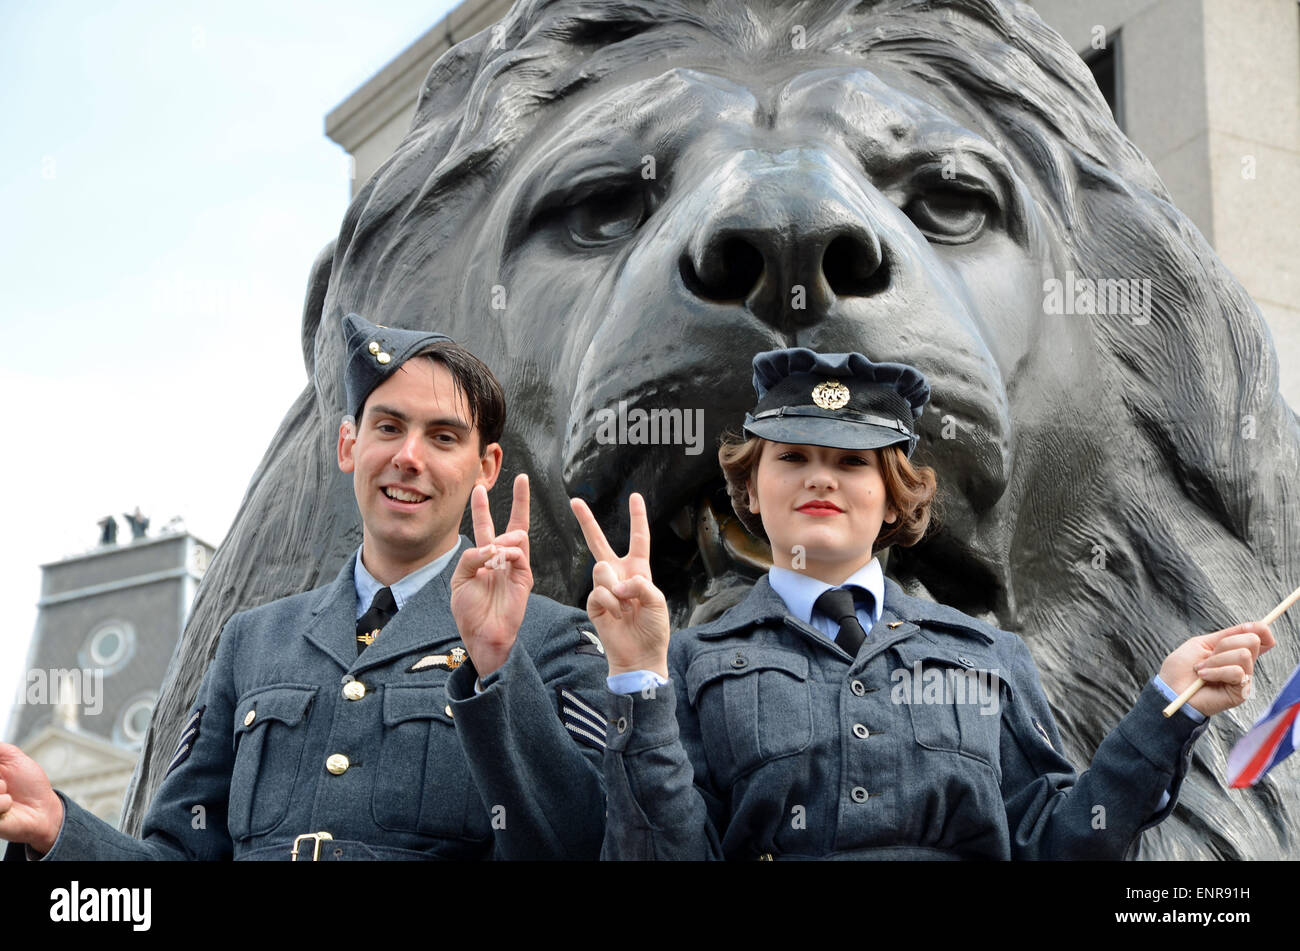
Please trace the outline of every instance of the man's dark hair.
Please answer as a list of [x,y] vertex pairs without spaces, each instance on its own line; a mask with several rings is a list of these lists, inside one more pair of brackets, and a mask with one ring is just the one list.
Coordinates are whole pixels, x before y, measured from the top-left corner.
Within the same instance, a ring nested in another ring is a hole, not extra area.
[[[490,444],[500,441],[506,421],[506,403],[503,390],[495,375],[484,363],[463,347],[451,341],[439,341],[411,356],[402,366],[409,366],[414,360],[422,359],[445,366],[452,376],[457,395],[464,396],[470,412],[471,420],[478,430],[480,454]],[[357,426],[364,417],[368,396],[357,412]]]

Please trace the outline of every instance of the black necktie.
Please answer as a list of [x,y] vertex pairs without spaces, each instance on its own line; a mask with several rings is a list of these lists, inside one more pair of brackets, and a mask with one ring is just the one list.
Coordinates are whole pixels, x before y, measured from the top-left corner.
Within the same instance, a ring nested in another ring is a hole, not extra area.
[[[840,629],[834,642],[851,656],[856,656],[857,651],[866,638],[866,633],[857,617],[853,595],[849,590],[842,588],[832,588],[824,592],[814,603],[815,609],[840,624]],[[867,598],[872,598],[868,593]]]
[[389,587],[383,587],[376,593],[368,610],[357,620],[356,635],[358,656],[379,634],[380,630],[398,613],[394,597]]

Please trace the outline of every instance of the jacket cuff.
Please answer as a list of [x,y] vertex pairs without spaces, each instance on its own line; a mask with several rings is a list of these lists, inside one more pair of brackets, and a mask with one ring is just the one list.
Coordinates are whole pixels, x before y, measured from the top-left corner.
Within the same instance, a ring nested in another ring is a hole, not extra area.
[[1120,721],[1118,728],[1127,741],[1155,767],[1178,775],[1185,772],[1190,758],[1192,745],[1208,726],[1208,721],[1197,723],[1187,716],[1164,717],[1162,710],[1168,703],[1152,680],[1146,684],[1132,710]]
[[118,860],[132,860],[151,859],[157,857],[148,846],[108,824],[59,791],[55,790],[64,805],[64,818],[58,837],[48,853],[39,861]]
[[607,749],[626,754],[635,754],[674,742],[679,736],[676,714],[675,685],[671,681],[661,686],[649,686],[634,694],[609,693]]
[[1153,680],[1147,683],[1130,713],[1119,723],[1118,730],[1127,742],[1161,774],[1170,776],[1165,794],[1155,812],[1141,826],[1142,831],[1164,820],[1174,809],[1182,783],[1189,769],[1193,744],[1209,726],[1209,717],[1199,722],[1177,713],[1167,719],[1162,712],[1168,701]]
[[[454,709],[461,703],[472,702],[477,698],[489,695],[497,684],[505,684],[526,675],[521,665],[533,666],[525,648],[521,648],[517,639],[502,666],[488,675],[480,677],[471,658],[467,660],[452,672],[446,684],[445,692]],[[476,683],[481,686],[481,690],[476,689]]]

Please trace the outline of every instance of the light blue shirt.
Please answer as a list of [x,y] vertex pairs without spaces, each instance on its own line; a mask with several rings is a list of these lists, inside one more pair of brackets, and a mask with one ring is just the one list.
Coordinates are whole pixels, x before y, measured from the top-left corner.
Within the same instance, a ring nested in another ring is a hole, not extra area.
[[772,587],[785,603],[792,616],[809,624],[833,642],[839,631],[839,622],[818,612],[814,613],[814,603],[825,591],[838,587],[846,588],[858,587],[872,594],[874,600],[870,609],[860,603],[855,604],[858,619],[864,630],[869,632],[883,614],[884,584],[883,572],[878,559],[874,558],[838,586],[810,576],[805,573],[774,566],[769,571],[768,577]]
[[[416,570],[389,586],[392,592],[398,611],[428,582],[438,575],[446,566],[459,545],[459,539],[456,545],[430,563]],[[354,571],[354,583],[357,596],[356,617],[360,618],[369,608],[376,594],[385,586],[371,575],[362,562],[362,546],[358,549]]]

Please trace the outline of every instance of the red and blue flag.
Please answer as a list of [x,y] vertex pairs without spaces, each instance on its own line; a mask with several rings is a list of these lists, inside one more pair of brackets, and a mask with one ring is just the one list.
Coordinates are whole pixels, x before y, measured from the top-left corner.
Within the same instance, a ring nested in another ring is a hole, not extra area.
[[1242,788],[1255,785],[1270,769],[1293,752],[1300,741],[1300,665],[1292,673],[1276,699],[1265,713],[1245,735],[1233,746],[1228,757],[1228,777],[1231,788]]

